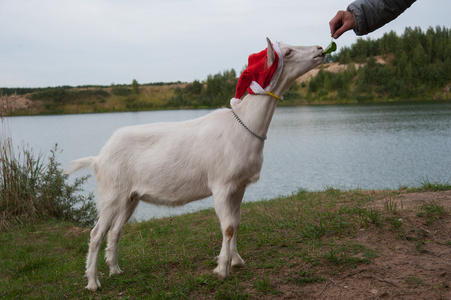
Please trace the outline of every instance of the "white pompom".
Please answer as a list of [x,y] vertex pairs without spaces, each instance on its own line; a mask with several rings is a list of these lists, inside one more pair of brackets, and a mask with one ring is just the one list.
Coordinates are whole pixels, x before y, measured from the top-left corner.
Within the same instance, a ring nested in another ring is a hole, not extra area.
[[242,100],[238,98],[232,98],[230,101],[230,105],[233,107],[241,103]]

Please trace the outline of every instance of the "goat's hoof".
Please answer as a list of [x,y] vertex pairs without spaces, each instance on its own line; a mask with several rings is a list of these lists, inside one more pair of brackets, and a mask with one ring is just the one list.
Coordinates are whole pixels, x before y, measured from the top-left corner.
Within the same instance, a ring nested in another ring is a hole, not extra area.
[[101,288],[101,286],[100,282],[98,278],[94,278],[96,279],[88,279],[88,284],[85,288],[92,292],[96,292],[97,290]]
[[124,272],[118,267],[120,266],[114,266],[116,267],[111,267],[110,270],[110,274],[109,274],[110,276],[118,274],[122,274]]
[[99,288],[100,290],[101,285],[100,287],[100,283],[96,284],[98,283],[88,283],[88,284],[85,288],[92,292],[96,292]]
[[219,266],[214,269],[213,273],[222,279],[224,279],[228,277],[229,273],[229,272],[225,267],[224,270],[221,270],[221,268]]
[[232,267],[241,267],[245,266],[245,261],[241,259],[242,260],[236,261],[232,261]]
[[234,267],[240,267],[245,265],[245,261],[238,255],[237,255],[232,258],[231,266]]

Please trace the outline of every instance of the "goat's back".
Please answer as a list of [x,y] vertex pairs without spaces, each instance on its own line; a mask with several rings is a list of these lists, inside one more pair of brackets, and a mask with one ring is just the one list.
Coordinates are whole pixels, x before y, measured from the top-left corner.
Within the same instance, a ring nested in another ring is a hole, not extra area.
[[124,127],[117,130],[101,150],[94,164],[95,171],[100,190],[109,190],[113,187],[122,189],[124,193],[136,192],[140,196],[148,195],[143,200],[157,204],[176,205],[192,201],[209,196],[215,186],[223,186],[226,182],[230,187],[245,185],[258,180],[263,158],[261,149],[256,150],[253,145],[261,143],[241,128],[234,118],[229,109],[220,109],[198,119],[181,122],[156,123],[143,125]]

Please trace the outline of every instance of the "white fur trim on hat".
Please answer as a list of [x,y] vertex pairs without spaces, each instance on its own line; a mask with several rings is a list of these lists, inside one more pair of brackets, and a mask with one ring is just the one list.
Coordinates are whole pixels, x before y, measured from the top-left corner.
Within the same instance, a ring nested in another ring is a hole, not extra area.
[[232,98],[230,101],[230,105],[233,107],[241,103],[242,100],[238,98]]
[[252,91],[256,94],[266,94],[266,93],[265,89],[262,88],[260,84],[259,85],[256,81],[252,81],[250,87]]

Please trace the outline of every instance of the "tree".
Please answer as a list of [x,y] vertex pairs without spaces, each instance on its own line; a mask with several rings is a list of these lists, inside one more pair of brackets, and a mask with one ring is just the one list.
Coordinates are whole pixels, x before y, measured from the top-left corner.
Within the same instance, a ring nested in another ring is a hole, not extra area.
[[132,83],[132,91],[134,95],[138,95],[140,93],[139,89],[139,85],[136,79],[134,79]]

